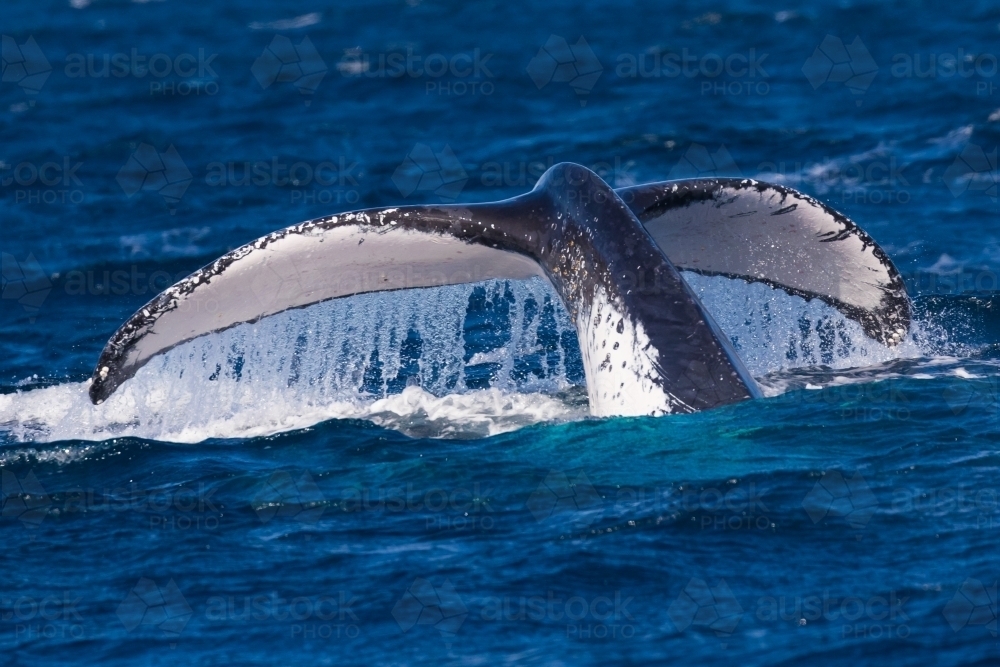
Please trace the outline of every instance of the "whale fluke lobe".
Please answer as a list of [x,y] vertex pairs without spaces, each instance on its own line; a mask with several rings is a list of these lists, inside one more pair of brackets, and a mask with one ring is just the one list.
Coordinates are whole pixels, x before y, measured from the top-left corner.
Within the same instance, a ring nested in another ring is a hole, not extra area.
[[584,364],[591,412],[598,416],[664,414],[695,411],[758,396],[759,389],[730,344],[672,264],[652,242],[645,229],[615,191],[591,171],[577,165],[560,164],[547,171],[530,194],[509,201],[502,207],[487,204],[482,210],[513,238],[506,245],[532,256],[539,263],[575,322]]
[[[905,317],[899,316],[891,279],[899,276],[872,240],[849,221],[795,191],[747,181],[706,180],[660,183],[615,191],[590,170],[564,162],[549,169],[530,193],[501,202],[369,209],[323,217],[272,233],[225,255],[164,291],[126,321],[106,344],[93,374],[89,394],[94,403],[102,402],[152,358],[192,339],[294,308],[361,293],[478,282],[491,279],[545,278],[558,294],[574,322],[582,353],[591,412],[596,416],[670,414],[696,411],[759,396],[759,389],[728,340],[679,273],[679,268],[761,280],[795,293],[824,299],[861,321],[869,335],[886,331],[887,323],[908,325],[909,306],[899,280]],[[780,238],[799,259],[775,258],[784,250],[751,245]],[[810,260],[832,272],[815,279],[797,274]],[[896,320],[885,313],[885,300],[896,306]],[[861,260],[847,261],[856,244]],[[747,230],[732,222],[733,218],[749,223]],[[853,266],[863,275],[846,276]],[[736,249],[748,254],[741,264]]]
[[747,179],[692,179],[639,185],[618,191],[671,262],[679,269],[762,282],[804,298],[819,298],[861,324],[867,335],[887,345],[899,344],[909,327],[911,315],[910,304],[901,275],[878,244],[850,219],[812,198],[788,187]]

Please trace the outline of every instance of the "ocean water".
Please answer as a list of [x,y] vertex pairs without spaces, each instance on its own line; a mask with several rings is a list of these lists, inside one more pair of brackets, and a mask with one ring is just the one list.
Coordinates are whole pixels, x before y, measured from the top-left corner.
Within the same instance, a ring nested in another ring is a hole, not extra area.
[[[714,664],[1000,664],[996,593],[1000,570],[1000,211],[996,154],[1000,138],[1000,8],[991,2],[824,2],[808,4],[551,2],[227,3],[11,0],[3,4],[3,76],[0,85],[0,487],[0,654],[3,664],[497,664],[657,664],[678,659]],[[904,274],[917,316],[905,343],[887,351],[829,308],[755,284],[686,275],[764,388],[766,398],[683,417],[590,419],[577,340],[560,302],[540,282],[500,282],[355,297],[278,315],[181,346],[151,363],[101,407],[86,399],[86,382],[108,337],[159,290],[231,249],[279,227],[333,212],[393,204],[491,201],[528,191],[545,168],[565,160],[590,166],[615,187],[673,177],[743,175],[793,186],[844,212],[872,234]]]

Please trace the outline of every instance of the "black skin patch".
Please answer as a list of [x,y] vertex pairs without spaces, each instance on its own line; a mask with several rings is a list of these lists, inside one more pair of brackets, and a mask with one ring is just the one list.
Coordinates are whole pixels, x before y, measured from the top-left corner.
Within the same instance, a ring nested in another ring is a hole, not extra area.
[[792,204],[792,205],[785,207],[771,213],[770,216],[777,216],[789,213],[797,209],[799,204]]

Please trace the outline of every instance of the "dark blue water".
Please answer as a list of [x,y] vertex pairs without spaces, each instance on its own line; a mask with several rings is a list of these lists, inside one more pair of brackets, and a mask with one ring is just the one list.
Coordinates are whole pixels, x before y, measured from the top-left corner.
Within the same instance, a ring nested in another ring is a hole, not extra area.
[[[0,583],[0,643],[4,664],[493,663],[648,664],[683,658],[699,663],[998,664],[997,581],[1000,576],[1000,485],[997,147],[1000,142],[999,8],[993,3],[828,3],[755,9],[740,2],[670,4],[439,2],[328,4],[15,1],[3,3],[3,81],[0,85],[0,238],[4,280],[0,312],[0,470],[3,496]],[[205,342],[134,379],[130,405],[100,412],[85,400],[85,383],[108,336],[158,290],[222,254],[273,229],[332,212],[392,204],[493,200],[527,191],[545,168],[562,160],[586,164],[615,185],[698,175],[750,175],[796,187],[847,213],[875,237],[905,275],[920,316],[910,339],[896,352],[879,351],[830,313],[763,288],[699,281],[705,301],[737,343],[770,397],[686,417],[588,420],[575,340],[556,304],[536,286],[493,284],[428,294],[366,297]],[[300,360],[275,372],[260,349]],[[347,367],[368,398],[345,399]]]

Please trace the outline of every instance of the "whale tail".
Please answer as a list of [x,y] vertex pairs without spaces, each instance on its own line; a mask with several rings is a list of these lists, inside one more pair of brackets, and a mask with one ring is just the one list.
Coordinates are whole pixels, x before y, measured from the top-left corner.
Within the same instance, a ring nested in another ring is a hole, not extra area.
[[[274,232],[225,255],[164,291],[126,321],[105,346],[91,380],[90,397],[95,404],[103,401],[153,357],[194,338],[294,308],[360,293],[538,276],[550,282],[574,321],[584,362],[591,412],[596,415],[653,415],[695,411],[758,396],[760,391],[731,345],[678,272],[708,262],[708,272],[765,280],[788,291],[824,298],[849,311],[881,340],[893,340],[886,327],[900,322],[871,314],[853,293],[843,296],[829,276],[826,290],[821,283],[791,279],[786,261],[764,262],[767,252],[755,252],[750,267],[720,261],[717,247],[699,257],[689,237],[705,236],[697,220],[724,227],[727,215],[680,204],[670,183],[614,191],[593,172],[566,162],[548,170],[529,194],[495,203],[369,209],[320,218]],[[694,181],[685,186],[698,193],[691,202],[716,202],[737,185],[709,186],[707,181]],[[844,272],[853,268],[837,252],[835,264]],[[895,273],[884,253],[875,258]],[[789,190],[784,197],[813,202]]]
[[723,179],[693,179],[638,185],[617,191],[646,228],[658,246],[678,269],[763,283],[807,299],[818,298],[859,323],[868,336],[889,346],[899,343],[910,327],[911,307],[901,275],[878,244],[850,219],[812,198],[788,187],[747,179]]

